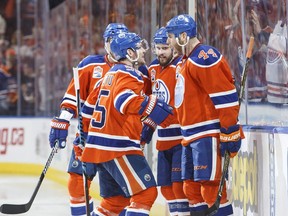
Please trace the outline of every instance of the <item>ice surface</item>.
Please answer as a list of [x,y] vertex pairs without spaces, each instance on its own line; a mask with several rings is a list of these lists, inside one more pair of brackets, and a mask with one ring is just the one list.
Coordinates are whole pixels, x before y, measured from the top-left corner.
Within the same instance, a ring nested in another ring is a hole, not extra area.
[[[47,178],[46,177],[43,181],[41,186],[31,207],[30,210],[25,213],[18,215],[29,216],[66,216],[70,216],[69,195],[67,189],[61,185],[52,181]],[[29,201],[36,186],[40,177],[34,176],[8,175],[0,175],[0,205],[5,204],[25,204]],[[8,215],[4,214],[0,213],[0,215]]]

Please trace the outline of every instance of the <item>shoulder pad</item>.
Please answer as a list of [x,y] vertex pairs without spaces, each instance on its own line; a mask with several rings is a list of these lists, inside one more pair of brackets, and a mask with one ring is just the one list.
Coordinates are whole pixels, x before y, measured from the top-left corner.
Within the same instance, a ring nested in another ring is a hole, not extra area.
[[146,65],[141,65],[138,69],[144,76],[148,76],[148,69]]
[[159,64],[159,60],[157,58],[155,59],[150,63],[149,67],[153,65],[155,65]]
[[202,66],[210,66],[214,64],[219,61],[222,57],[221,53],[215,48],[211,46],[201,44],[197,47],[195,49],[190,55],[189,58],[189,60],[201,67]]
[[97,63],[104,63],[105,61],[105,60],[104,56],[100,55],[89,55],[83,59],[78,65],[79,69],[81,67],[83,67],[89,64],[94,63],[94,64]]
[[157,58],[155,59],[150,63],[149,67],[156,65],[160,64],[159,63],[159,60]]
[[177,65],[182,58],[182,56],[179,56],[177,57],[173,60],[171,64],[175,66]]
[[110,71],[124,70],[126,70],[125,65],[123,64],[115,64],[115,65],[111,67]]

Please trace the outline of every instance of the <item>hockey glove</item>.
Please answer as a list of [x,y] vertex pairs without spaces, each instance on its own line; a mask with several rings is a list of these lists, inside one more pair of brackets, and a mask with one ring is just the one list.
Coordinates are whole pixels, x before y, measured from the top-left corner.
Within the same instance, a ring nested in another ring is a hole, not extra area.
[[59,117],[54,117],[51,122],[51,127],[49,137],[49,141],[51,148],[55,147],[56,143],[58,143],[58,147],[61,148],[65,148],[66,144],[67,134],[68,136],[69,121],[63,119],[57,118]]
[[81,160],[82,153],[84,149],[85,141],[87,137],[87,132],[86,134],[84,131],[83,136],[84,134],[83,141],[81,142],[79,134],[77,134],[77,136],[73,142],[73,146],[75,154],[75,159],[80,160]]
[[147,143],[148,144],[149,144],[152,138],[154,132],[157,126],[157,125],[154,121],[149,118],[146,118],[143,122],[143,126],[142,128],[140,140],[140,144],[143,145]]
[[151,96],[146,96],[144,100],[141,105],[141,109],[139,110],[139,114],[143,116],[142,119],[143,121],[148,117],[158,125],[159,125],[164,128],[170,125],[173,120],[173,107],[165,103],[162,99],[158,98],[154,95],[149,95]]
[[224,156],[226,150],[228,151],[231,158],[232,158],[236,155],[239,150],[241,146],[241,139],[245,137],[243,136],[242,127],[241,129],[240,125],[232,125],[234,126],[230,126],[228,129],[222,128],[220,130],[220,146],[221,156]]

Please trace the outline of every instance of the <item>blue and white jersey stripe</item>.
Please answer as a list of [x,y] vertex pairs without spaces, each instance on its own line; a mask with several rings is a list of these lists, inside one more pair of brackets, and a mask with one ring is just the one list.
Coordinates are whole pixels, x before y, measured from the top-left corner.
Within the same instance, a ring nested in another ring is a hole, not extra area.
[[93,112],[95,107],[95,104],[90,104],[86,101],[82,107],[81,111],[82,113],[82,115],[83,117],[91,119],[92,117]]
[[120,113],[124,114],[123,110],[125,106],[129,101],[135,97],[137,97],[137,96],[132,90],[128,89],[126,91],[122,92],[115,97],[114,102],[114,106]]
[[184,140],[188,140],[195,139],[202,136],[208,136],[212,134],[219,133],[220,131],[220,123],[219,119],[213,119],[215,120],[210,120],[198,123],[192,125],[182,126],[181,129],[182,133],[184,137]]
[[109,151],[124,151],[139,150],[140,148],[140,140],[133,140],[127,136],[119,136],[103,134],[104,133],[89,132],[88,137],[87,136],[85,147],[92,148]]
[[65,94],[61,102],[62,104],[65,100],[65,103],[70,104],[76,107],[77,107],[76,98],[76,96],[66,93]]
[[167,141],[178,140],[183,138],[183,136],[181,132],[181,129],[179,124],[175,124],[171,125],[169,127],[163,128],[160,126],[157,127],[158,135],[158,140],[161,141]]
[[235,89],[228,91],[220,92],[209,94],[210,97],[214,104],[216,109],[231,107],[239,105],[238,99],[238,95],[236,89]]

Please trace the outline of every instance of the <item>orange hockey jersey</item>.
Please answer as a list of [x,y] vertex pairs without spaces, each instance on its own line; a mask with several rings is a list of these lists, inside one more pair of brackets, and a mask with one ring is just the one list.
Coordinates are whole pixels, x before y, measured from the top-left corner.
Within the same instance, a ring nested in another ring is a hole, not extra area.
[[[97,81],[98,82],[94,85],[94,89],[91,91],[83,105],[82,108],[81,112],[83,117],[83,130],[84,132],[88,132],[88,129],[90,121],[91,120],[95,105],[98,98],[99,89],[101,85],[103,79],[101,79]],[[146,65],[141,65],[138,70],[141,72],[141,75],[144,82],[144,86],[143,91],[145,95],[150,95],[151,93],[151,83],[148,74],[148,69]]]
[[[170,64],[163,68],[159,63],[158,59],[155,59],[150,65],[148,69],[149,75],[151,81],[152,89],[152,94],[154,94],[158,97],[163,99],[166,103],[174,107],[174,99],[175,87],[177,78],[176,75],[176,71],[177,63],[179,63],[180,57],[173,60]],[[178,121],[176,112],[174,112],[175,119],[169,127],[163,128],[161,126],[157,126],[157,130],[158,136],[156,144],[156,149],[162,151],[167,150],[181,143],[182,137],[180,126]]]
[[[86,162],[97,163],[105,162],[113,159],[114,158],[129,154],[135,154],[144,155],[140,147],[140,135],[142,128],[142,124],[140,120],[139,110],[144,99],[143,89],[144,83],[141,72],[131,67],[121,64],[116,64],[105,76],[103,79],[100,87],[95,89],[98,91],[98,97],[90,123],[85,148],[82,155],[82,161]],[[92,102],[87,100],[87,104],[93,107],[93,96],[92,98]],[[83,117],[86,118],[86,117],[83,112]]]
[[[107,56],[97,55],[89,55],[78,64],[79,82],[81,107],[87,98],[90,92],[93,90],[94,86],[99,79],[103,78],[106,72],[111,68],[112,64],[108,62]],[[77,113],[77,107],[75,90],[74,83],[74,79],[72,79],[61,102],[61,108],[68,108],[72,110],[76,113]]]
[[200,44],[195,47],[188,57],[183,57],[181,70],[177,80],[175,91],[175,105],[178,115],[179,122],[181,126],[182,133],[184,137],[181,143],[185,146],[188,145],[191,141],[199,139],[201,137],[214,136],[219,137],[220,127],[228,128],[228,127],[236,124],[238,120],[239,105],[238,100],[238,95],[234,86],[231,71],[224,57],[214,48],[210,46]]

